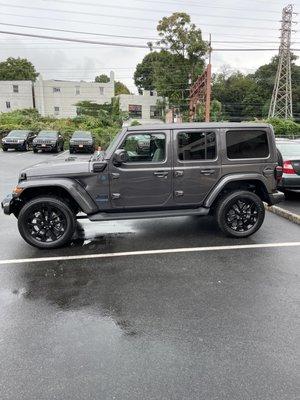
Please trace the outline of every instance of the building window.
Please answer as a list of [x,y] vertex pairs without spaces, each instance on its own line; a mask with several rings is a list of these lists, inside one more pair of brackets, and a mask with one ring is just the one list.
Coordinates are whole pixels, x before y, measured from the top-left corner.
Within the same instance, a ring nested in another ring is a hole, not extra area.
[[56,106],[54,108],[54,115],[59,115],[60,109],[60,107]]
[[19,91],[19,86],[17,85],[13,85],[13,93],[18,93]]
[[80,86],[76,86],[75,89],[75,93],[76,95],[80,95]]
[[128,109],[129,113],[129,117],[131,118],[135,118],[139,119],[142,118],[142,106],[140,105],[129,105]]
[[62,90],[58,87],[53,87],[53,93],[60,93],[61,91]]
[[216,158],[216,136],[214,132],[194,132],[180,132],[178,135],[178,157],[180,161],[201,160],[212,160]]
[[269,150],[267,134],[265,131],[253,130],[236,130],[232,131],[228,131],[226,134],[227,150],[227,155],[229,159],[236,159],[259,158],[267,158],[269,155]]
[[99,87],[100,95],[104,95],[104,87]]
[[150,118],[153,119],[160,119],[162,116],[160,110],[158,110],[157,106],[150,106]]
[[6,107],[7,109],[11,109],[11,103],[8,101],[6,101]]

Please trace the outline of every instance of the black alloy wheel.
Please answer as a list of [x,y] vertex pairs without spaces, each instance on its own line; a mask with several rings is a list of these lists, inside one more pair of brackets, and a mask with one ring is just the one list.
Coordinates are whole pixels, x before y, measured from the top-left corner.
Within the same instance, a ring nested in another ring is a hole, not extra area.
[[226,235],[234,237],[246,237],[251,235],[257,231],[261,226],[264,220],[265,214],[264,206],[260,198],[254,193],[246,191],[240,191],[231,193],[221,199],[218,205],[216,213],[218,223],[220,228]]
[[40,197],[30,200],[21,210],[18,219],[18,225],[20,233],[26,242],[41,249],[61,247],[71,240],[75,230],[76,222],[75,216],[69,206],[63,201],[54,197]]

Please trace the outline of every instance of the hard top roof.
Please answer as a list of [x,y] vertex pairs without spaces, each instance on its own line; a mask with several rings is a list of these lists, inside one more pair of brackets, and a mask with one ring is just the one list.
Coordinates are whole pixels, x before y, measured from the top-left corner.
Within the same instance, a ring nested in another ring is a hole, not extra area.
[[269,124],[258,122],[247,123],[231,122],[212,122],[208,123],[200,122],[198,123],[188,123],[156,124],[152,124],[132,126],[127,127],[127,131],[132,131],[155,130],[167,130],[174,129],[172,130],[193,129],[203,129],[224,128],[242,128],[240,129],[247,128],[268,128],[272,126]]

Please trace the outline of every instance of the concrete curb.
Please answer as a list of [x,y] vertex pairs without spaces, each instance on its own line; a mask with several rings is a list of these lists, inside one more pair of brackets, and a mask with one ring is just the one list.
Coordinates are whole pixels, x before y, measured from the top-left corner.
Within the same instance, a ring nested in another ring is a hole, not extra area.
[[265,208],[265,209],[288,220],[292,222],[300,225],[300,215],[298,215],[289,211],[284,209],[277,206],[269,206],[265,203],[264,202]]

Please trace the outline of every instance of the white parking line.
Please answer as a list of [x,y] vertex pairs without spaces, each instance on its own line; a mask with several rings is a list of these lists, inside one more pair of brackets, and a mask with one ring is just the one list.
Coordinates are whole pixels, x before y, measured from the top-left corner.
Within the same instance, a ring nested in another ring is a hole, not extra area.
[[46,257],[34,258],[20,259],[16,259],[0,260],[0,265],[14,264],[33,263],[38,263],[58,261],[86,260],[93,259],[111,258],[118,257],[123,257],[143,255],[153,255],[162,254],[183,253],[202,252],[217,251],[225,251],[232,250],[253,249],[274,248],[295,247],[300,246],[300,242],[284,242],[282,243],[271,243],[257,244],[241,245],[219,246],[184,248],[164,249],[135,251],[111,253],[92,254],[84,255],[64,256]]

